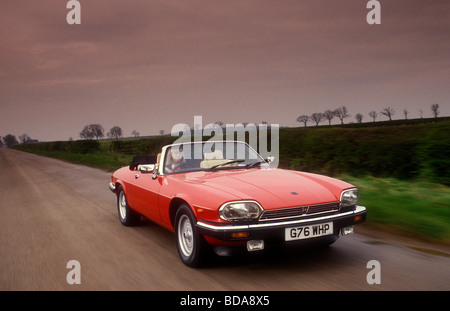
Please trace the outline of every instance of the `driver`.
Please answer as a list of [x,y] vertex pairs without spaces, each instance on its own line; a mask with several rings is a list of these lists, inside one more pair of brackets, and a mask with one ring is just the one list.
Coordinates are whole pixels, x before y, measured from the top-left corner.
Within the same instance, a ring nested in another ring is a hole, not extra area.
[[176,148],[171,148],[168,152],[168,160],[166,161],[165,170],[170,173],[175,172],[180,170],[182,165],[186,162],[183,156],[182,150],[180,150]]

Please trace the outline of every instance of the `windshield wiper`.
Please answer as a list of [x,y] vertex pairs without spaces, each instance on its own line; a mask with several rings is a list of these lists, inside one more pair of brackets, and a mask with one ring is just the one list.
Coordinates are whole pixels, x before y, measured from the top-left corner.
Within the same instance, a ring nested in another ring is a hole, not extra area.
[[251,168],[264,163],[268,163],[265,161],[258,161],[256,162],[250,163],[246,165],[245,164],[245,168]]
[[208,169],[209,170],[213,170],[219,167],[230,164],[236,163],[240,163],[246,161],[242,159],[240,160],[234,160],[219,164],[213,166]]

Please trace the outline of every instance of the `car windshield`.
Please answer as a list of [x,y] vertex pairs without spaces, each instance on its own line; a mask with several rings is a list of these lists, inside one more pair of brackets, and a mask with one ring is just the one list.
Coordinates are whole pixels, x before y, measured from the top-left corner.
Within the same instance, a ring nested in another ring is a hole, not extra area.
[[178,144],[168,147],[164,159],[164,174],[178,173],[190,171],[207,170],[211,171],[215,170],[236,169],[248,168],[264,166],[269,166],[256,151],[244,142],[228,142],[220,141],[218,142],[208,142],[186,143]]

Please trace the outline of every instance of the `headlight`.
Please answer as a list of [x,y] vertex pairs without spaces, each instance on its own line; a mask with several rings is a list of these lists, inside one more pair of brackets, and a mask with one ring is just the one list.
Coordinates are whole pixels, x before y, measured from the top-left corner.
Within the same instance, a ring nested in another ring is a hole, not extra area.
[[262,209],[260,205],[255,201],[237,201],[231,202],[226,203],[220,207],[219,212],[219,216],[223,219],[227,221],[251,220],[256,219],[260,216]]
[[341,207],[346,207],[355,206],[357,203],[359,195],[358,189],[354,188],[352,189],[344,190],[341,194]]

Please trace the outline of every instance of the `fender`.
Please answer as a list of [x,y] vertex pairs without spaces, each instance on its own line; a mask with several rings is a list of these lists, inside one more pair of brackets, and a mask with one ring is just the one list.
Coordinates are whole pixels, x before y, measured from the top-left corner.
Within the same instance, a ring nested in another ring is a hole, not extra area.
[[[126,195],[127,193],[127,187],[126,187],[124,182],[120,180],[116,180],[116,182],[114,184],[114,190],[113,192],[117,194],[116,190],[120,185],[122,187]],[[110,188],[111,190],[111,185]]]
[[163,221],[169,223],[173,228],[175,215],[178,207],[182,202],[186,203],[191,209],[197,219],[198,219],[198,214],[196,209],[192,203],[192,200],[189,195],[182,193],[177,193],[172,197],[170,198],[169,207],[167,210],[170,212],[163,217],[162,213],[164,209],[161,209],[161,215],[163,219]]

